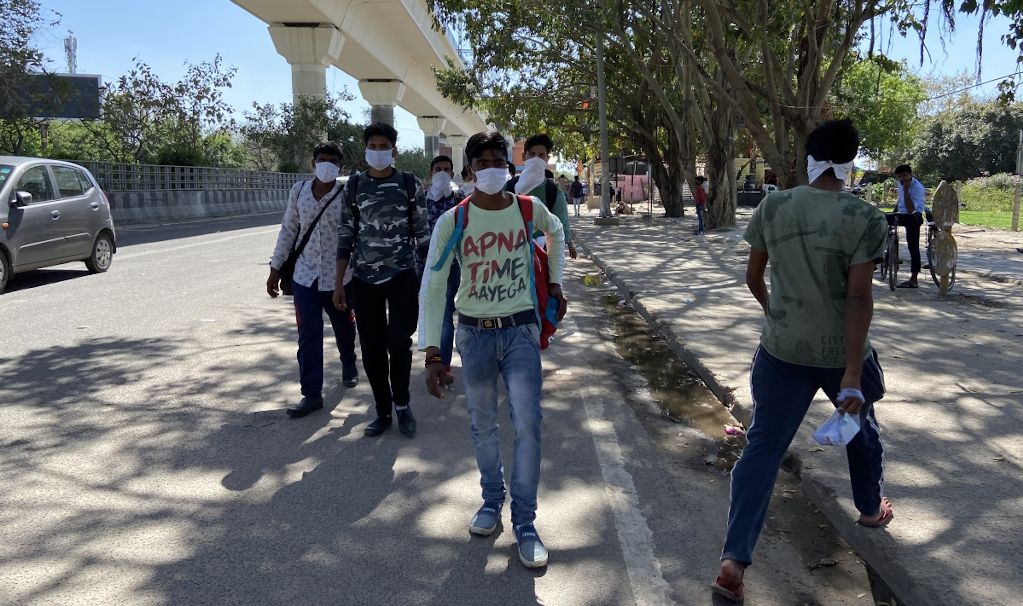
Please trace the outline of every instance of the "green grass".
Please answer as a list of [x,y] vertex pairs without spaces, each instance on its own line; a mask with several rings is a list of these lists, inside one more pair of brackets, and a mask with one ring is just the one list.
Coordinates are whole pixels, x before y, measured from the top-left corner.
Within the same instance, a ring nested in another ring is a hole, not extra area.
[[1008,230],[1011,226],[1011,221],[1012,215],[1011,211],[986,211],[960,210],[960,223],[967,225],[975,225]]

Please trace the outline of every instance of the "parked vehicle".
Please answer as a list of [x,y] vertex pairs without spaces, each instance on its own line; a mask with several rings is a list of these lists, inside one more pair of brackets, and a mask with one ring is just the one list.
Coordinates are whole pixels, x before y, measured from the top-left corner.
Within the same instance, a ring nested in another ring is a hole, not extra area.
[[108,200],[91,173],[79,165],[62,161],[25,157],[0,156],[0,246],[0,294],[14,274],[30,270],[75,261],[83,261],[90,272],[99,273],[109,270],[116,248],[116,235]]

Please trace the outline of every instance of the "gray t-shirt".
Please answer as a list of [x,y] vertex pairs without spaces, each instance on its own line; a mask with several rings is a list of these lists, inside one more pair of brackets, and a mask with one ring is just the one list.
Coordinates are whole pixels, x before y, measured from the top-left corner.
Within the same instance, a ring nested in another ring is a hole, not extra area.
[[[845,366],[846,342],[845,315],[849,266],[878,261],[882,258],[887,224],[883,212],[850,194],[821,190],[807,186],[770,194],[760,204],[747,227],[744,237],[754,248],[767,251],[769,258],[771,283],[768,315],[760,343],[773,356],[790,363],[812,366],[837,368]],[[868,339],[866,346],[867,355],[873,352]]]

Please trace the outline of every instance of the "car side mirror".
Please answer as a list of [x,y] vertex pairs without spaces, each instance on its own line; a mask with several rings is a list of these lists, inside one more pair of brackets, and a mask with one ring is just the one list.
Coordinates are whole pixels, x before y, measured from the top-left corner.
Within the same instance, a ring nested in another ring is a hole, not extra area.
[[16,208],[22,208],[32,203],[32,194],[25,191],[16,191],[13,198],[10,201],[10,206]]

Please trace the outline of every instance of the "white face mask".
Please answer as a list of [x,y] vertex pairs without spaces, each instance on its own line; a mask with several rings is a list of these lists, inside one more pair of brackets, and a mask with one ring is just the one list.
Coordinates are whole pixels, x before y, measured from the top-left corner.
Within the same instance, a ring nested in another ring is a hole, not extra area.
[[317,162],[315,165],[315,173],[316,179],[323,183],[330,183],[336,180],[339,174],[340,169],[336,164],[329,162]]
[[438,200],[452,194],[452,184],[450,174],[444,171],[433,173],[429,193],[430,198],[434,200]]
[[492,195],[502,191],[508,179],[508,171],[504,168],[491,168],[479,170],[475,172],[476,178],[476,189],[486,194]]
[[539,157],[533,157],[526,160],[523,171],[519,176],[515,189],[517,194],[527,194],[545,181],[546,161]]
[[383,150],[378,150],[366,149],[365,154],[365,159],[367,164],[374,169],[379,170],[384,170],[392,165],[393,157],[391,149]]
[[466,196],[470,196],[475,190],[475,183],[470,181],[466,181],[461,187],[462,192]]

